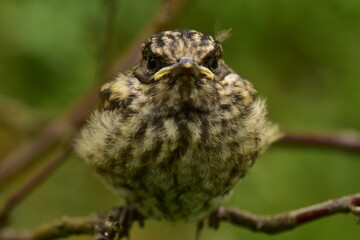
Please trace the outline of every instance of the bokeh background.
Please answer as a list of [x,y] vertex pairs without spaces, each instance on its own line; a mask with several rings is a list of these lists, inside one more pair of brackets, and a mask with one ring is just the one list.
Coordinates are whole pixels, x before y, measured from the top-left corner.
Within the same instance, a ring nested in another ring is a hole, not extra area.
[[[212,35],[216,29],[232,29],[232,36],[224,42],[224,60],[242,76],[252,81],[261,96],[266,97],[271,119],[279,123],[282,129],[308,132],[335,131],[360,132],[360,0],[277,0],[237,1],[197,0],[190,4],[175,27],[196,29]],[[15,0],[0,2],[0,158],[29,138],[48,121],[63,113],[99,80],[99,48],[104,32],[105,7],[106,1],[94,0],[75,1],[71,0]],[[250,173],[238,185],[229,204],[260,214],[273,214],[358,192],[360,188],[360,154],[329,149],[294,147],[274,145],[260,158]],[[123,202],[108,191],[89,170],[81,160],[73,154],[50,177],[16,208],[12,215],[12,225],[17,229],[30,228],[64,215],[75,216],[84,216],[92,212],[104,211]],[[339,214],[308,224],[287,232],[275,235],[258,233],[223,223],[218,231],[206,229],[201,239],[360,239],[360,229],[355,216]],[[152,17],[161,1],[135,0],[118,0],[115,29],[112,37],[113,51],[108,58],[117,56]],[[194,239],[195,225],[147,221],[144,230],[136,227],[132,230],[132,239]],[[41,159],[25,170],[21,176],[11,181],[0,193],[0,203],[36,170],[42,163]]]

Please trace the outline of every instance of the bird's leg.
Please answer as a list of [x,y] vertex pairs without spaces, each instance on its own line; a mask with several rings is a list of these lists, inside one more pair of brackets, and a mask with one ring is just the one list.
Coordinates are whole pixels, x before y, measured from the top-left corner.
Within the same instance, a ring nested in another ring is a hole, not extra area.
[[143,227],[144,223],[143,221],[144,219],[141,214],[136,211],[130,204],[123,205],[125,206],[112,209],[107,219],[101,226],[97,227],[96,232],[97,232],[96,237],[97,240],[107,240],[120,239],[124,237],[129,238],[129,232],[133,222],[136,220],[138,220],[141,227]]
[[[215,229],[215,230],[219,228],[220,223],[221,219],[221,215],[222,207],[220,207],[218,208],[212,212],[211,213],[208,218],[208,223],[209,227]],[[195,239],[198,240],[200,239],[201,232],[204,227],[204,225],[206,218],[201,220],[200,220],[197,225],[196,231],[196,235]]]
[[[119,234],[120,240],[122,236],[127,237],[129,237],[129,231],[133,222],[134,218],[134,210],[132,206],[128,204],[126,204],[122,209],[119,216],[118,215],[117,221],[119,228]],[[116,221],[116,217],[114,220]]]
[[221,207],[218,208],[211,213],[209,217],[208,222],[209,227],[210,227],[216,230],[217,229],[218,229],[220,224],[221,218],[221,212],[223,208]]
[[201,232],[204,226],[204,224],[205,220],[203,219],[204,220],[200,220],[197,224],[196,231],[195,240],[200,240]]

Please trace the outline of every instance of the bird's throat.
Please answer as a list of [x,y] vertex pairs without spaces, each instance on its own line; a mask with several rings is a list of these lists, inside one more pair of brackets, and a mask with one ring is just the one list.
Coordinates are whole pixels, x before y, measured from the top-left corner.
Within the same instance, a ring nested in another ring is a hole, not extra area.
[[189,100],[191,93],[191,92],[194,87],[194,83],[195,81],[194,76],[184,74],[184,75],[179,76],[179,79],[177,80],[179,85],[178,87],[179,91],[179,94],[182,100],[185,101]]

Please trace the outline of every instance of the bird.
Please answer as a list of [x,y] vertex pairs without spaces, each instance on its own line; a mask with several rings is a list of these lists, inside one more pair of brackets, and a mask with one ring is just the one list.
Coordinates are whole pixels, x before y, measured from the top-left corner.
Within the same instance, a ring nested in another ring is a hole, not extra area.
[[263,151],[281,135],[278,125],[269,120],[264,99],[257,96],[257,92],[249,81],[241,77],[223,61],[222,37],[213,37],[195,30],[183,29],[160,32],[150,37],[141,46],[141,61],[127,72],[120,73],[102,86],[100,92],[101,104],[91,115],[81,130],[75,144],[76,152],[103,181],[144,217],[173,222],[196,222],[208,217],[210,213],[226,202],[235,186],[246,174]]

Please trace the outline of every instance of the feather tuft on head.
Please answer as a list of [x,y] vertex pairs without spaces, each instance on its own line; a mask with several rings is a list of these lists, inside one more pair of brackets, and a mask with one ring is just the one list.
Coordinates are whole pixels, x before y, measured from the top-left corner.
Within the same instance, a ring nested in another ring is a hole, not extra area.
[[221,30],[217,31],[215,35],[215,38],[216,42],[221,43],[227,39],[229,37],[230,37],[232,29],[230,28],[231,29]]

